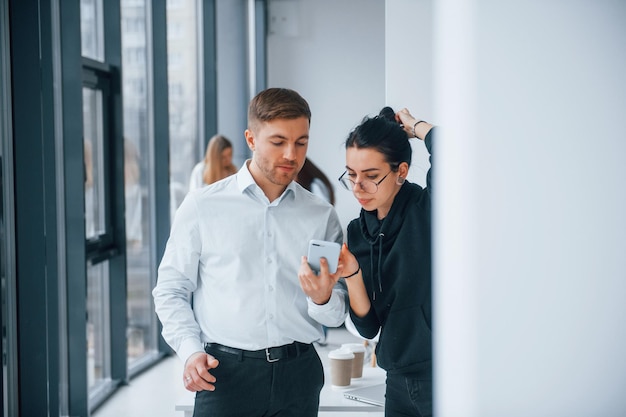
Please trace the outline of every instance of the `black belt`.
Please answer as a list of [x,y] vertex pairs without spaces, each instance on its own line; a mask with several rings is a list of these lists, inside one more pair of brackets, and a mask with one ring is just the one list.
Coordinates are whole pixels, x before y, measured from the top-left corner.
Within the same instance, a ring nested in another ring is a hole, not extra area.
[[205,351],[212,349],[218,350],[222,352],[231,354],[249,358],[264,359],[268,362],[275,362],[282,359],[294,358],[307,351],[311,348],[312,345],[299,342],[295,342],[290,344],[281,346],[268,348],[254,351],[244,350],[230,347],[214,343],[205,343]]

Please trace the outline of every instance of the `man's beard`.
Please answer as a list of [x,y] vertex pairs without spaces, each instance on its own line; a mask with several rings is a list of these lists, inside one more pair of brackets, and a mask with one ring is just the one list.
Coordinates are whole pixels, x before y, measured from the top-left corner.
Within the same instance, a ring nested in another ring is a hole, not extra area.
[[[255,160],[254,162],[266,178],[272,183],[276,185],[280,185],[285,186],[289,184],[296,179],[299,171],[298,167],[296,162],[280,162],[275,165],[270,163],[265,159],[261,159],[259,160]],[[276,165],[287,166],[293,167],[294,169],[293,173],[289,174],[280,172]]]

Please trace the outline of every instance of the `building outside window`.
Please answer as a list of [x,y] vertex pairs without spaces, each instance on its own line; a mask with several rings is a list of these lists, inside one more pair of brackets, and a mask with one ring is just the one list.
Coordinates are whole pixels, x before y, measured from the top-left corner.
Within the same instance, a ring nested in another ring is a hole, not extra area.
[[201,9],[201,3],[197,0],[167,0],[167,27],[175,28],[172,35],[168,36],[168,61],[173,64],[168,66],[169,102],[170,132],[170,186],[171,212],[172,216],[189,189],[189,180],[192,168],[198,161],[197,151],[200,138],[200,107],[202,92],[200,88],[199,78],[201,61],[200,57],[199,42],[201,31],[201,24],[198,16],[202,16]]
[[151,58],[148,54],[150,34],[146,31],[150,4],[145,0],[121,0],[122,30],[122,50],[124,117],[124,169],[127,276],[127,307],[128,311],[127,342],[128,368],[131,373],[154,359],[157,354],[157,326],[151,293],[156,281],[156,265],[155,256],[152,249],[153,233],[151,228],[153,212],[150,208],[154,189],[150,180],[154,165],[152,155],[153,134],[150,121],[153,113],[152,104],[152,92],[149,87]]

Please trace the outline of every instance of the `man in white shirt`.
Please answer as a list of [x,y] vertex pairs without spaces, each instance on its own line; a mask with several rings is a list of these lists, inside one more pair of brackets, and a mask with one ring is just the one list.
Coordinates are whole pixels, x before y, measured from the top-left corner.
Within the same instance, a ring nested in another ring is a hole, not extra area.
[[344,322],[348,310],[347,293],[343,281],[339,281],[341,265],[335,274],[328,274],[327,263],[322,263],[322,272],[312,280],[298,269],[306,262],[307,244],[312,239],[343,241],[342,229],[335,208],[308,192],[294,181],[305,160],[309,140],[310,110],[308,104],[297,92],[287,89],[272,88],[261,92],[249,103],[248,128],[245,132],[246,141],[253,154],[252,159],[245,162],[237,174],[188,194],[176,214],[153,293],[157,313],[163,325],[163,336],[184,362],[183,382],[187,390],[197,391],[193,416],[317,416],[319,395],[324,380],[321,363],[312,343],[323,336],[322,326],[336,327]]

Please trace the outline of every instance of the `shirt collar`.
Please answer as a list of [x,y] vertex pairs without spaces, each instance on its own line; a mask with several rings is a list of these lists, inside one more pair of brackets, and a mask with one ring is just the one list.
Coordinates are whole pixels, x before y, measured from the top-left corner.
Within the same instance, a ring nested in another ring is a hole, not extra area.
[[[237,184],[240,192],[243,193],[249,189],[253,193],[261,193],[264,197],[264,193],[255,181],[250,172],[248,166],[252,159],[247,159],[243,164],[237,174]],[[284,199],[288,195],[293,195],[295,198],[296,189],[296,185],[295,181],[291,181],[288,185],[285,190],[282,194],[274,203],[278,203]]]
[[237,174],[237,182],[239,190],[242,193],[247,189],[255,185],[256,184],[250,172],[249,173],[248,164],[252,161],[249,159],[244,162],[242,166],[239,170]]

